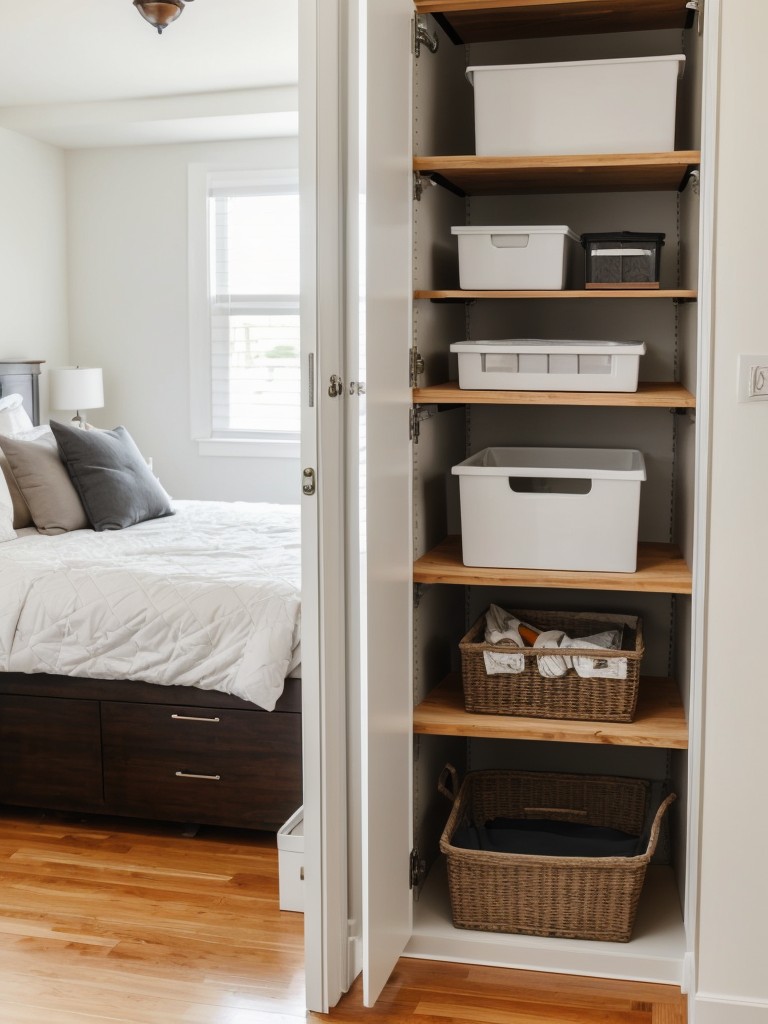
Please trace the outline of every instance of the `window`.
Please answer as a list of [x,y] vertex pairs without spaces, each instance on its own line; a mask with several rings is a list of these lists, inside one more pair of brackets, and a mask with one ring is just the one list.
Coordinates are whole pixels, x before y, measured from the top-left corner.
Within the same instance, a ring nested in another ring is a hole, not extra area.
[[[197,293],[191,303],[193,347],[193,431],[203,454],[258,454],[297,455],[300,422],[299,245],[299,200],[295,172],[205,172],[205,274],[199,258],[191,279],[191,289],[205,288],[205,311]],[[200,189],[189,189],[191,198]]]

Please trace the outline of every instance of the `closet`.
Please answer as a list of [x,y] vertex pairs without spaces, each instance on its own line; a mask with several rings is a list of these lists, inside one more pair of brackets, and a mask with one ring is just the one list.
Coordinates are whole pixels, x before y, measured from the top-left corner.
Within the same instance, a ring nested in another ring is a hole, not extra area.
[[[406,956],[688,985],[695,916],[697,766],[696,590],[693,570],[703,515],[697,466],[706,464],[695,416],[707,339],[702,337],[698,302],[709,275],[699,256],[702,82],[705,20],[698,4],[679,0],[571,0],[554,4],[534,0],[415,0],[413,79],[412,327],[407,360],[412,391],[409,428],[412,462],[412,829],[411,877],[413,906]],[[436,787],[440,772],[449,761],[460,771],[500,768],[641,777],[679,796],[644,887],[632,939],[627,944],[460,930],[452,927],[445,866],[437,844],[451,808]],[[492,445],[640,449],[649,471],[641,490],[638,569],[632,574],[469,568],[461,559],[458,481],[450,469],[467,457]],[[473,95],[464,73],[467,66],[668,55],[685,54],[685,72],[678,88],[676,139],[674,152],[505,158],[474,156]],[[491,602],[510,608],[634,614],[642,617],[646,644],[637,714],[632,723],[569,722],[468,714],[463,710],[458,641]],[[665,233],[659,289],[643,291],[463,292],[459,287],[454,225],[568,225],[574,232],[645,231]],[[592,339],[646,342],[637,392],[615,393],[460,391],[451,342],[506,338]],[[406,356],[395,342],[391,358]]]

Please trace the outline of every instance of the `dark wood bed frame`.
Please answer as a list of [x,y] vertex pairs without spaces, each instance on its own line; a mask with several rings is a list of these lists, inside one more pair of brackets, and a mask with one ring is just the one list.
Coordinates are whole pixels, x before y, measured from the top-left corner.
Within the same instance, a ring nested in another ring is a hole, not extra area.
[[[135,681],[88,679],[65,676],[0,672],[0,803],[69,811],[97,813],[276,831],[302,803],[301,680],[289,678],[275,710],[269,713],[253,704],[222,693],[185,686],[164,686]],[[0,362],[0,395],[21,392],[31,418],[38,421],[37,378],[40,362]]]

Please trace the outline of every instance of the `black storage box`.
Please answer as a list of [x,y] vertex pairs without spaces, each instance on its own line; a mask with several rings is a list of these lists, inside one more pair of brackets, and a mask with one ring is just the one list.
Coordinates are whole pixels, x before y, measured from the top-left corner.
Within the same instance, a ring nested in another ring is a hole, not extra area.
[[664,244],[665,233],[623,231],[608,233],[586,233],[581,235],[581,241],[585,251],[585,280],[587,289],[642,289],[659,288],[661,248]]

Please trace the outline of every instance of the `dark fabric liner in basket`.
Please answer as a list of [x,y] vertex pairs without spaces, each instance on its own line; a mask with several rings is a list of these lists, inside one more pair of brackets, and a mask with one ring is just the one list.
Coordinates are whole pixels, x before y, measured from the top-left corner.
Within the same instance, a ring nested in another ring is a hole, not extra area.
[[[590,657],[583,649],[559,649],[555,651],[488,644],[484,641],[485,613],[478,618],[459,644],[465,709],[471,713],[506,715],[550,719],[631,722],[634,718],[639,688],[641,663],[644,652],[642,621],[638,617],[636,630],[626,625],[626,617],[613,614],[521,610],[513,612],[521,620],[535,625],[542,630],[560,629],[573,638],[584,637],[607,627],[624,627],[624,642],[621,650],[599,652],[600,659],[627,658],[627,679],[583,678],[571,668],[560,678],[545,678],[539,673],[537,658],[549,653]],[[520,673],[488,675],[485,668],[483,651],[523,654],[526,668]]]
[[[453,926],[466,929],[619,942],[629,942],[648,864],[655,851],[664,814],[676,797],[672,793],[656,808],[649,807],[652,785],[646,780],[615,777],[508,771],[482,771],[469,773],[458,791],[455,769],[448,765],[440,777],[439,788],[454,804],[440,841],[440,851],[446,856]],[[451,841],[457,829],[469,823],[481,823],[499,817],[521,817],[578,822],[620,830],[634,836],[647,836],[643,852],[635,856],[605,857],[560,857],[480,851],[455,847]],[[446,772],[453,778],[453,793],[445,785]]]

